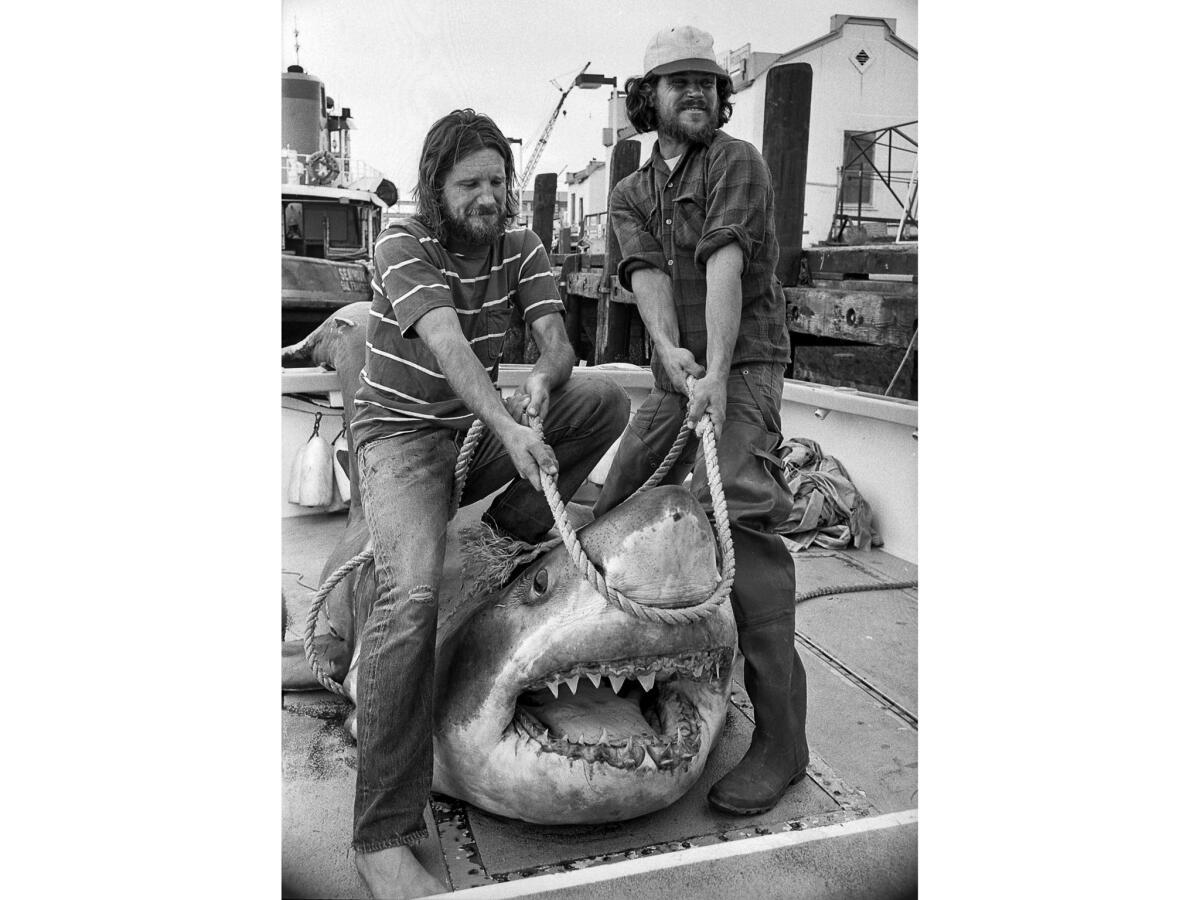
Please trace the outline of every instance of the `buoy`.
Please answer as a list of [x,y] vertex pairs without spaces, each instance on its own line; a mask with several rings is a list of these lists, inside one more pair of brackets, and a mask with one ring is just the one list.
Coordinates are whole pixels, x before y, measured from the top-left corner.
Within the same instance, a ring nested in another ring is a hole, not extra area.
[[299,483],[300,505],[308,507],[322,507],[330,505],[333,500],[333,479],[332,475],[333,455],[329,442],[315,432],[303,449]]
[[348,505],[351,501],[350,479],[349,468],[349,446],[343,431],[335,440],[333,444],[333,475],[340,499],[344,505]]

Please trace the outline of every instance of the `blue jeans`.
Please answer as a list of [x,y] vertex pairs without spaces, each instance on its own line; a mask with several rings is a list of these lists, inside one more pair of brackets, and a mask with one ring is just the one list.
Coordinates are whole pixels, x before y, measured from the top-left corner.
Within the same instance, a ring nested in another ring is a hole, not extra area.
[[[783,382],[782,364],[749,364],[732,368],[727,382],[726,422],[716,452],[728,509],[736,563],[731,599],[738,629],[794,617],[795,596],[794,563],[781,538],[772,531],[791,513],[792,499],[777,452],[782,441],[780,410]],[[619,447],[612,468],[593,510],[597,517],[624,500],[640,487],[666,456],[685,418],[688,398],[656,387],[638,410]],[[712,507],[707,470],[702,452],[696,460],[700,441],[693,435],[662,484],[680,484],[696,464],[691,489],[711,518]]]
[[[363,509],[374,544],[378,595],[361,631],[357,709],[359,755],[353,829],[353,850],[365,853],[418,842],[428,837],[423,814],[432,779],[433,681],[438,601],[456,462],[462,435],[442,428],[378,439],[357,449]],[[552,394],[543,434],[558,460],[557,488],[564,499],[570,498],[628,422],[629,402],[621,388],[607,379],[590,376],[572,379]],[[513,482],[491,505],[486,515],[505,532],[533,544],[554,525],[545,497],[520,478],[501,442],[487,431],[476,449],[462,499],[464,507]]]

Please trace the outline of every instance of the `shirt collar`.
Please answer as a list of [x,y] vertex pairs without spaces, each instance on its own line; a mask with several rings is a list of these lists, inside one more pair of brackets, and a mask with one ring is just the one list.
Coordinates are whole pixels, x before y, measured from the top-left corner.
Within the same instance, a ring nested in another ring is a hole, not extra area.
[[[661,162],[660,170],[665,174],[671,174],[670,168],[666,165],[665,158],[662,154],[657,138],[653,143],[649,158],[639,167],[640,171],[647,172],[654,167],[656,159]],[[700,145],[690,141],[674,171],[680,171],[687,162]],[[718,129],[712,141],[709,145],[709,150],[718,143],[729,138],[722,129]]]

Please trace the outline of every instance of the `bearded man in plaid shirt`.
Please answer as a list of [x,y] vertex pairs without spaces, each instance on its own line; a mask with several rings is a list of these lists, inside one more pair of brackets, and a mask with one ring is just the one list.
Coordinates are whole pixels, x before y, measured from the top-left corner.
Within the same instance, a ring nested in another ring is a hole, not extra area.
[[[732,112],[732,81],[715,60],[711,35],[685,25],[664,30],[653,38],[645,55],[645,75],[626,82],[628,118],[639,132],[658,132],[649,161],[613,188],[608,218],[620,245],[619,282],[634,293],[641,318],[653,342],[652,366],[656,384],[623,437],[595,510],[597,517],[632,494],[662,462],[685,420],[693,426],[707,412],[718,438],[717,455],[728,508],[736,562],[732,600],[745,667],[745,684],[755,712],[755,732],[745,757],[710,790],[708,801],[719,810],[744,816],[768,811],[804,774],[809,755],[805,731],[807,701],[806,672],[794,648],[795,590],[793,561],[773,527],[786,519],[793,505],[779,456],[783,375],[790,349],[782,288],[774,274],[779,253],[774,224],[774,199],[769,170],[757,148],[720,131]],[[698,440],[693,436],[664,483],[681,483],[694,465]],[[713,507],[702,454],[691,487],[710,515]],[[687,377],[697,379],[689,402]]]

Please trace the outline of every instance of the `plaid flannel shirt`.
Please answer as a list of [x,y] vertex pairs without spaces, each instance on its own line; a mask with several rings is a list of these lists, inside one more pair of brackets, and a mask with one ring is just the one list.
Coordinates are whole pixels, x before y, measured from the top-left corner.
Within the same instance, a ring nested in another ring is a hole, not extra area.
[[[680,333],[680,346],[691,351],[700,364],[707,366],[706,291],[705,262],[717,249],[736,240],[743,252],[741,321],[730,366],[752,363],[788,363],[790,352],[784,293],[775,273],[779,250],[775,232],[773,187],[764,159],[753,145],[718,131],[710,145],[690,144],[673,172],[668,168],[655,141],[649,161],[613,188],[609,216],[623,256],[617,270],[620,285],[632,291],[630,275],[639,268],[652,267],[665,272],[671,279]],[[658,387],[671,389],[654,353],[651,364]]]

